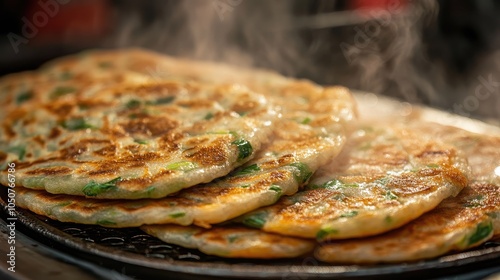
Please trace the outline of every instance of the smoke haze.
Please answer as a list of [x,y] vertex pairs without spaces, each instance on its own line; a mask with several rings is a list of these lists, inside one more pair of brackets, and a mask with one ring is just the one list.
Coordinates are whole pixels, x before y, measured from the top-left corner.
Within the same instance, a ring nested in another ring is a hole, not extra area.
[[[411,1],[407,7],[400,1],[389,1],[385,9],[364,14],[355,14],[351,12],[328,14],[337,1],[321,1],[315,7],[298,1],[215,0],[211,1],[188,0],[174,2],[167,5],[160,1],[150,8],[153,15],[150,19],[133,9],[128,9],[117,31],[107,39],[106,45],[115,47],[140,46],[181,57],[224,62],[240,66],[269,68],[288,76],[308,78],[322,84],[340,84],[353,88],[396,97],[414,103],[424,103],[464,115],[486,117],[500,120],[500,86],[496,84],[500,66],[500,52],[487,53],[476,62],[465,75],[451,71],[445,61],[429,55],[429,37],[425,33],[433,34],[439,11],[438,2],[429,0]],[[490,75],[489,86],[483,85]],[[481,94],[475,94],[482,84]]]

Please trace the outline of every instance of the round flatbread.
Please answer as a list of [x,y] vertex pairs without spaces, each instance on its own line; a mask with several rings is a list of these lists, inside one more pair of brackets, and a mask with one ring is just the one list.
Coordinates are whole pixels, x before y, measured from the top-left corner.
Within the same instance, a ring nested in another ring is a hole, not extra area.
[[482,135],[470,132],[454,127],[422,122],[409,122],[405,125],[411,130],[431,135],[457,147],[466,155],[472,171],[471,182],[457,197],[452,197],[445,200],[435,209],[406,225],[388,233],[373,237],[361,239],[341,241],[333,241],[319,245],[315,253],[318,259],[329,262],[356,263],[367,263],[411,261],[435,257],[439,256],[451,251],[465,250],[476,246],[488,240],[493,236],[500,235],[500,185],[499,176],[496,171],[498,167],[498,158],[500,158],[500,137],[492,135]]
[[282,236],[277,234],[265,233],[255,229],[250,229],[242,227],[216,227],[209,230],[193,226],[187,227],[172,225],[153,225],[140,227],[145,232],[158,238],[168,243],[179,245],[188,248],[197,249],[206,254],[229,258],[247,258],[262,259],[291,258],[303,255],[312,251],[315,245],[314,241],[290,237]]
[[427,139],[409,130],[395,126],[365,126],[358,130],[348,142],[347,146],[337,158],[318,170],[304,191],[282,199],[275,204],[244,215],[236,220],[247,225],[260,228],[265,231],[300,237],[315,238],[319,240],[332,239],[342,239],[374,235],[397,228],[405,224],[437,206],[440,202],[451,195],[455,195],[466,186],[469,170],[465,159],[452,147]]
[[[486,214],[482,207],[497,208],[500,203],[500,189],[494,185],[475,183],[467,187],[455,198],[450,198],[444,201],[437,208],[404,226],[388,233],[373,237],[353,240],[333,241],[318,246],[315,252],[316,257],[320,260],[328,262],[355,263],[372,263],[412,261],[440,256],[451,251],[465,250],[479,245],[490,239],[493,235],[493,218]],[[478,206],[479,202],[483,206]]]
[[[87,198],[62,195],[53,195],[46,192],[23,189],[17,190],[17,202],[20,207],[27,208],[37,213],[62,221],[90,224],[98,224],[110,227],[120,227],[139,226],[145,224],[158,224],[173,223],[183,225],[194,224],[205,227],[231,219],[247,212],[276,202],[281,196],[294,194],[307,182],[313,172],[339,153],[345,141],[344,124],[339,120],[346,110],[352,110],[353,106],[344,107],[337,104],[350,104],[345,100],[351,100],[348,92],[342,88],[310,92],[301,89],[300,94],[315,102],[301,105],[302,111],[283,109],[283,118],[275,122],[273,139],[253,159],[227,176],[206,184],[196,186],[179,192],[175,196],[152,200],[127,201],[117,200],[95,200]],[[319,100],[328,101],[329,107],[317,109]],[[297,118],[297,114],[307,115],[311,118],[306,124],[302,118]],[[300,106],[293,103],[289,106]]]
[[16,164],[16,184],[33,189],[42,189],[55,194],[83,195],[96,198],[130,199],[163,197],[185,188],[223,176],[252,158],[264,143],[269,142],[272,123],[278,116],[264,97],[238,85],[207,85],[191,82],[142,82],[117,86],[95,91],[74,87],[75,91],[57,95],[54,99],[47,99],[47,91],[34,91],[32,99],[19,106],[12,97],[6,108],[0,138],[0,167],[4,169],[0,181],[8,185],[6,167],[8,161]]

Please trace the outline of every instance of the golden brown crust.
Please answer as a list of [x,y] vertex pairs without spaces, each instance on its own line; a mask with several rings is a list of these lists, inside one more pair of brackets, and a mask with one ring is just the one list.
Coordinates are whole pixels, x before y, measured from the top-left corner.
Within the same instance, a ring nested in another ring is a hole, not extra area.
[[[251,158],[268,139],[271,133],[271,124],[276,118],[276,114],[263,96],[250,92],[247,88],[222,85],[204,85],[193,82],[133,82],[107,87],[102,85],[103,80],[87,77],[82,85],[76,78],[64,81],[64,85],[49,86],[49,82],[33,83],[31,98],[18,105],[19,93],[14,89],[6,94],[13,96],[11,103],[7,105],[2,124],[5,132],[0,134],[0,150],[7,155],[0,163],[3,169],[7,161],[16,163],[17,183],[28,188],[43,189],[49,192],[91,196],[99,198],[121,198],[162,197],[180,190],[224,175]],[[88,185],[104,184],[115,179],[113,186],[96,191],[88,191]],[[189,177],[185,175],[186,170],[170,170],[183,163],[191,165]],[[2,173],[0,181],[6,185],[6,172]],[[205,119],[207,114],[212,114],[217,117]],[[47,100],[46,95],[54,95]],[[243,143],[241,148],[237,143]]]
[[341,239],[374,235],[396,228],[416,218],[435,207],[444,199],[459,192],[467,183],[468,167],[464,159],[458,155],[453,147],[425,139],[410,131],[396,126],[389,127],[373,126],[358,130],[340,155],[318,171],[304,191],[282,199],[275,204],[244,215],[237,220],[247,224],[259,219],[259,226],[265,231],[301,237],[323,239]]

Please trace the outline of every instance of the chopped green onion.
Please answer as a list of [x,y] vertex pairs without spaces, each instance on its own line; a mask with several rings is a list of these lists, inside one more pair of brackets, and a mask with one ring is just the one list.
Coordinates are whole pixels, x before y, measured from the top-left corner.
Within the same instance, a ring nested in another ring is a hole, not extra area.
[[195,163],[187,161],[181,161],[183,162],[178,162],[169,164],[166,168],[170,170],[187,171],[193,170],[193,169],[197,168],[197,165]]
[[116,182],[117,184],[120,180],[121,182],[121,177],[118,177],[114,179],[104,183],[98,183],[93,181],[85,185],[85,186],[82,191],[87,196],[95,196],[108,190],[108,189],[116,187]]
[[64,72],[60,74],[59,79],[62,80],[67,80],[71,79],[73,75],[69,72]]
[[145,145],[143,144],[148,144],[148,141],[146,140],[134,139],[134,142],[140,144]]
[[129,100],[126,104],[126,107],[129,109],[133,109],[138,108],[141,104],[141,102],[135,99],[131,99],[133,100]]
[[477,224],[476,230],[473,235],[471,235],[468,239],[468,244],[466,245],[472,245],[482,241],[486,238],[490,236],[490,235],[493,231],[493,226],[491,221],[486,221],[488,222],[483,222],[478,225]]
[[259,166],[257,164],[253,164],[246,167],[245,167],[236,173],[235,176],[245,175],[253,173],[261,170]]
[[296,167],[298,170],[298,172],[295,172],[294,174],[295,180],[301,184],[302,184],[308,181],[310,177],[311,177],[313,173],[312,173],[307,165],[303,163],[297,162],[293,163],[291,163],[290,166]]
[[24,146],[18,145],[20,146],[12,146],[7,149],[8,154],[9,153],[13,153],[16,154],[19,160],[23,160],[26,153],[26,148]]
[[242,223],[245,225],[255,228],[261,228],[265,225],[268,214],[267,212],[257,212],[259,213],[255,213],[243,219]]
[[20,93],[17,97],[16,100],[16,104],[18,104],[18,105],[25,102],[33,97],[33,93],[30,89],[29,91],[25,91]]
[[389,200],[393,200],[398,199],[398,196],[397,196],[389,190],[388,190],[385,195],[385,198]]
[[319,240],[321,240],[328,236],[328,235],[333,234],[337,234],[338,232],[338,230],[331,228],[322,228],[317,232],[316,237]]
[[311,118],[308,117],[304,118],[301,122],[301,124],[305,124],[304,125],[308,124],[313,120]]
[[163,97],[158,99],[154,101],[150,101],[146,102],[146,104],[151,105],[157,105],[168,104],[172,102],[175,98],[174,96],[169,96],[167,97]]
[[61,86],[56,88],[51,92],[50,97],[51,99],[55,99],[64,95],[66,95],[72,93],[76,91],[76,89],[72,87]]
[[229,243],[232,243],[239,238],[238,237],[237,235],[229,235],[228,238]]
[[213,113],[210,112],[206,114],[204,118],[204,120],[209,120],[213,118],[214,117]]
[[340,217],[353,217],[358,215],[358,211],[349,211],[351,212],[347,212],[340,215]]
[[278,197],[281,196],[282,192],[282,188],[281,187],[276,185],[273,185],[268,189],[273,191],[276,192]]
[[180,218],[185,216],[187,214],[184,212],[179,212],[170,214],[168,215],[172,218]]
[[87,123],[84,118],[73,118],[75,119],[64,120],[61,124],[64,128],[72,131],[74,130],[78,130],[90,128],[94,128],[91,124]]
[[234,141],[230,144],[233,144],[237,146],[239,151],[238,158],[238,160],[242,160],[248,157],[252,154],[253,150],[251,143],[244,139],[239,139]]
[[387,224],[391,224],[393,222],[393,218],[392,217],[388,215],[388,216],[385,217],[384,220]]

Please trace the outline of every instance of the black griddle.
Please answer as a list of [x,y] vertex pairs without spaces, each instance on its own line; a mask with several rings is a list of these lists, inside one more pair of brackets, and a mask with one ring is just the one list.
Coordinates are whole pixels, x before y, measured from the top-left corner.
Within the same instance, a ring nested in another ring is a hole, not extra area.
[[[131,275],[136,279],[160,278],[165,279],[216,279],[227,278],[250,279],[369,279],[399,278],[414,279],[448,277],[467,274],[475,271],[497,269],[500,273],[500,240],[488,242],[477,248],[465,252],[453,253],[438,258],[422,261],[397,264],[363,265],[339,265],[323,263],[310,256],[292,259],[272,260],[228,259],[206,255],[201,252],[166,243],[135,228],[114,229],[98,226],[59,222],[18,208],[17,213],[16,229],[26,235],[44,244],[92,263]],[[5,210],[6,188],[2,186],[1,203]],[[6,219],[7,213],[2,210],[2,219]],[[469,277],[464,279],[475,279]]]

